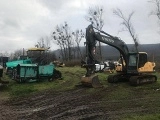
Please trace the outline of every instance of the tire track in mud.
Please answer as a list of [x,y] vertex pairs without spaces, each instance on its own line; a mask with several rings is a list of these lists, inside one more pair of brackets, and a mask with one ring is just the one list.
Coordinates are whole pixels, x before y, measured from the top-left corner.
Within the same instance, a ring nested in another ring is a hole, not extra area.
[[[35,114],[42,117],[41,115],[43,114],[43,119],[66,119],[80,119],[93,118],[97,118],[95,117],[104,114],[96,108],[96,110],[95,111],[93,105],[90,105],[90,100],[91,96],[89,95],[84,95],[86,94],[78,95],[84,91],[78,90],[78,92],[64,93],[60,94],[59,96],[54,99],[52,99],[52,102],[44,108],[40,108],[34,112],[34,113],[27,117],[31,118],[34,117]],[[43,105],[46,106],[46,104]]]
[[[103,93],[102,95],[100,90],[96,93],[92,94],[87,93],[85,90],[89,88],[80,88],[70,91],[60,92],[50,91],[46,91],[32,95],[32,96],[21,98],[10,100],[6,102],[0,102],[0,118],[4,119],[5,120],[22,120],[20,119],[27,120],[33,120],[37,119],[40,120],[44,119],[49,120],[86,120],[90,119],[95,120],[97,119],[102,120],[109,120],[120,119],[120,115],[122,115],[128,113],[152,113],[160,112],[160,106],[159,106],[152,108],[145,107],[137,105],[132,104],[139,100],[144,101],[148,99],[152,100],[150,104],[155,101],[151,99],[153,98],[137,98],[122,100],[103,100]],[[125,107],[121,108],[120,108],[122,103],[123,105],[125,102],[132,105],[126,108]]]
[[[103,114],[102,109],[101,110],[93,107],[93,105],[90,105],[90,99],[92,99],[92,96],[87,94],[82,94],[86,92],[85,91],[84,89],[80,89],[80,90],[65,92],[60,92],[60,93],[55,95],[54,93],[52,96],[52,93],[43,93],[46,95],[37,96],[29,98],[19,99],[11,101],[10,101],[4,106],[9,107],[10,107],[8,114],[10,114],[10,116],[14,116],[17,115],[17,117],[12,118],[15,119],[77,119],[96,118],[96,116],[98,116]],[[5,109],[4,113],[7,111]],[[8,115],[6,113],[6,115],[4,114],[6,116]],[[0,112],[2,111],[1,109]]]

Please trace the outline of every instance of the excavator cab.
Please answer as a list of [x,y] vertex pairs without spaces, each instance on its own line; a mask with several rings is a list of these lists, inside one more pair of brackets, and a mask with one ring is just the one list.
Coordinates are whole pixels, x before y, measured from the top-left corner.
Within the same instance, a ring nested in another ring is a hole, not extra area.
[[154,72],[155,64],[154,62],[148,62],[148,56],[146,52],[140,52],[138,53],[129,53],[129,57],[128,55],[129,59],[128,59],[129,61],[128,62],[127,73],[134,73],[132,74],[137,73],[150,72]]
[[35,48],[29,48],[27,51],[27,56],[31,59],[33,63],[37,64],[42,65],[48,64],[48,58],[47,54],[48,48],[39,48],[33,47]]
[[[155,64],[154,62],[149,62],[148,60],[148,56],[146,52],[140,52],[136,53],[137,52],[133,53],[128,53],[128,60],[127,65],[123,59],[121,60],[124,61],[120,64],[117,66],[116,67],[116,71],[119,72],[124,72],[123,66],[126,68],[126,72],[129,74],[137,74],[145,72],[154,72]],[[123,65],[121,64],[123,63]]]
[[137,67],[139,66],[137,66],[139,62],[138,63],[139,59],[139,54],[137,53],[129,53],[128,56],[128,60],[127,73],[137,73]]

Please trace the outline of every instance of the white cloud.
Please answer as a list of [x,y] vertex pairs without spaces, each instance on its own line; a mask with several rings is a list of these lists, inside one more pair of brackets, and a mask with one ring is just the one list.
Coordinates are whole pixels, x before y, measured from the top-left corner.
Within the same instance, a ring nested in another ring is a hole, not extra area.
[[[135,30],[139,37],[141,43],[159,43],[158,25],[156,17],[152,16],[148,17],[149,13],[154,9],[154,5],[149,3],[145,0],[137,1],[139,0],[134,0],[130,1],[126,0],[96,0],[57,0],[59,1],[47,0],[1,0],[0,3],[0,42],[1,40],[0,48],[0,52],[4,51],[8,51],[10,52],[19,49],[31,47],[36,43],[38,39],[46,35],[50,35],[56,25],[63,24],[66,20],[70,26],[72,30],[79,29],[83,29],[85,32],[85,28],[90,24],[85,20],[85,16],[89,7],[99,6],[103,6],[104,10],[104,19],[105,25],[103,30],[113,35],[116,35],[122,38],[127,43],[134,43],[130,38],[129,34],[125,32],[118,34],[118,32],[121,28],[120,24],[121,20],[113,15],[112,10],[118,7],[127,15],[133,11],[136,11],[132,19]],[[59,48],[55,44],[51,44],[55,48]]]

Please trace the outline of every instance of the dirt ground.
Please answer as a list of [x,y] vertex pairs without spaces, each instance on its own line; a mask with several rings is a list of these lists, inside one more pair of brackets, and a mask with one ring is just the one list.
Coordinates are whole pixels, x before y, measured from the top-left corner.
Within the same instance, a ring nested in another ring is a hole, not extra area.
[[[152,107],[149,106],[153,103],[155,99],[150,98],[140,97],[130,99],[122,100],[124,101],[118,100],[111,100],[103,99],[105,93],[106,94],[111,91],[107,88],[103,88],[91,94],[85,91],[89,88],[79,87],[78,87],[73,90],[62,92],[56,92],[52,90],[49,90],[34,94],[27,97],[20,98],[16,98],[11,100],[7,100],[3,101],[1,99],[0,106],[0,119],[3,120],[58,120],[98,120],[117,120],[121,119],[121,116],[127,113],[128,114],[132,113],[133,114],[146,114],[159,113],[160,111],[160,105],[154,105],[156,106]],[[146,101],[148,102],[146,106],[142,106],[135,103],[138,101]],[[126,103],[127,108],[121,106],[125,104]],[[159,100],[160,103],[160,99],[156,99]]]

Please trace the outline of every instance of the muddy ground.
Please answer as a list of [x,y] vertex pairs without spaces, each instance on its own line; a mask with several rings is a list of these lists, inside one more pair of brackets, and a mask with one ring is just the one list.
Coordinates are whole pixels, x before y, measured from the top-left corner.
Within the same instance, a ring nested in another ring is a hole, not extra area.
[[[16,98],[8,100],[4,100],[0,102],[0,119],[3,120],[58,120],[98,120],[118,120],[123,118],[125,114],[138,115],[153,114],[160,113],[160,105],[158,104],[157,103],[160,103],[160,99],[158,98],[146,97],[137,91],[132,91],[136,93],[135,94],[135,96],[131,97],[128,99],[119,100],[104,99],[104,96],[108,94],[107,93],[111,92],[116,87],[113,87],[113,89],[103,88],[99,89],[94,92],[85,92],[89,89],[87,88],[81,87],[77,87],[73,90],[69,90],[64,92],[56,92],[52,90],[48,90],[28,96],[21,98]],[[139,103],[140,101],[145,103],[146,104],[141,104]],[[156,101],[156,104],[155,103],[154,101]]]

